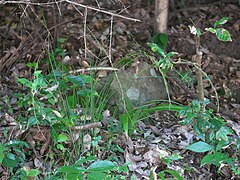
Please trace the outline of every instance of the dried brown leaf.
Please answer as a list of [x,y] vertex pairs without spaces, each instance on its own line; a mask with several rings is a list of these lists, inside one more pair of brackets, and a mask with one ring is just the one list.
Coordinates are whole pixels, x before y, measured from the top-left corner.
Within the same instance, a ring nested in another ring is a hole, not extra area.
[[86,134],[83,139],[84,152],[85,151],[87,151],[91,149],[91,147],[92,137],[88,134]]

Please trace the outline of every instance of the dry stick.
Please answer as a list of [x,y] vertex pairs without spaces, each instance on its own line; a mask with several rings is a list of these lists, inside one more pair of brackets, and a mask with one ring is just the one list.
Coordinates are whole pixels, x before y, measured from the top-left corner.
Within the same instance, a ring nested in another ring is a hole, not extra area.
[[56,5],[58,9],[60,17],[62,15],[61,10],[61,9],[58,2],[55,0]]
[[118,17],[129,20],[137,22],[142,22],[138,19],[132,18],[117,14],[113,13],[103,10],[89,6],[74,2],[73,2],[69,0],[65,0],[65,2],[76,5],[77,6],[78,6],[89,9],[99,12],[101,12],[105,14],[112,15],[110,16]]
[[117,14],[103,10],[93,7],[86,5],[81,4],[79,3],[73,2],[69,0],[61,0],[53,2],[43,3],[36,3],[25,1],[4,1],[4,0],[0,2],[0,4],[27,4],[31,5],[46,6],[50,6],[48,5],[59,3],[66,2],[70,4],[71,4],[85,8],[93,10],[99,12],[110,15],[112,16],[121,18],[137,22],[142,22],[138,19],[132,18]]
[[0,4],[4,4],[2,5],[7,4],[27,4],[31,5],[44,6],[49,6],[53,4],[64,2],[66,1],[64,0],[63,0],[52,2],[41,3],[37,2],[37,3],[26,1],[8,1],[2,0],[0,3]]
[[[94,123],[90,123],[85,125],[79,126],[75,126],[69,128],[72,130],[86,130],[94,128],[102,127],[102,123],[100,122],[96,122]],[[39,127],[41,128],[31,127],[29,129],[30,132],[39,133],[49,132],[51,130],[47,127],[41,127],[43,128]]]
[[87,26],[86,28],[87,22],[87,8],[85,8],[84,19],[84,49],[85,47],[84,56],[85,60],[87,57],[87,45],[86,32]]
[[203,78],[201,69],[202,59],[202,54],[203,54],[200,50],[199,52],[200,42],[200,37],[194,37],[196,38],[195,43],[195,48],[196,54],[193,59],[195,60],[196,64],[197,64],[199,69],[197,69],[196,76],[198,84],[197,86],[198,92],[199,100],[202,104],[201,105],[203,109],[203,111],[205,110],[204,99],[204,95]]
[[[113,13],[103,10],[92,7],[85,5],[73,2],[66,0],[62,0],[58,1],[45,3],[37,3],[22,1],[1,1],[0,4],[21,4],[34,5],[43,6],[47,6],[58,3],[65,2],[75,5],[74,7],[77,6],[83,7],[89,9],[99,12],[100,12],[111,15],[111,16],[118,17],[129,20],[137,22],[142,22],[138,19],[130,18],[128,17]],[[41,35],[45,35],[43,34],[48,33],[53,29],[57,27],[65,24],[72,21],[79,19],[81,17],[77,17],[75,18],[61,23],[53,26],[54,27],[49,28],[47,32],[42,33]],[[35,42],[33,40],[31,44]]]
[[79,126],[75,126],[71,127],[71,130],[85,130],[95,128],[102,127],[102,123],[100,122],[94,122],[96,123],[92,123],[85,125]]
[[89,68],[83,68],[71,71],[67,72],[69,73],[72,74],[88,71],[97,71],[101,70],[110,71],[118,71],[119,69],[118,68],[110,67],[93,67]]

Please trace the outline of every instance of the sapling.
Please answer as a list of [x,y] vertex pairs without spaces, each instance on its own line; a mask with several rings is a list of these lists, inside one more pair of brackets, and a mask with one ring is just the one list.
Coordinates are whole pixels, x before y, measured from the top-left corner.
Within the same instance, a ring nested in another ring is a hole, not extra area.
[[[198,67],[197,70],[196,77],[198,84],[197,88],[198,92],[199,101],[201,102],[202,110],[205,111],[204,95],[203,78],[203,74],[201,69],[202,59],[203,52],[201,52],[200,47],[200,39],[203,34],[199,28],[198,29],[194,23],[193,23],[194,25],[193,26],[189,26],[190,32],[195,35],[195,48],[196,54],[193,58],[195,61]],[[223,17],[222,19],[216,21],[214,25],[214,27],[206,28],[205,27],[205,32],[210,32],[217,35],[215,36],[221,41],[232,41],[230,33],[225,29],[223,28],[219,28],[219,25],[221,25],[225,24],[228,20],[228,18],[227,17]]]

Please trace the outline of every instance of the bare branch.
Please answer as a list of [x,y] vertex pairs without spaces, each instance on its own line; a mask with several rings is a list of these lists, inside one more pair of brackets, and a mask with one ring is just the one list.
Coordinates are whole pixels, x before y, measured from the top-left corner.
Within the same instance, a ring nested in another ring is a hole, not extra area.
[[53,2],[42,3],[36,2],[38,3],[26,1],[21,0],[23,1],[8,1],[2,0],[0,3],[1,4],[25,4],[30,5],[45,6],[49,6],[53,4],[56,4],[66,2],[70,4],[72,4],[76,6],[78,6],[89,9],[106,14],[116,17],[122,18],[125,19],[132,21],[138,22],[142,22],[138,19],[132,18],[117,14],[104,10],[97,8],[86,5],[85,5],[68,0],[61,0]]
[[106,70],[109,71],[118,71],[119,69],[111,67],[93,67],[91,68],[84,68],[71,71],[69,71],[70,74],[79,73],[79,72],[92,71]]

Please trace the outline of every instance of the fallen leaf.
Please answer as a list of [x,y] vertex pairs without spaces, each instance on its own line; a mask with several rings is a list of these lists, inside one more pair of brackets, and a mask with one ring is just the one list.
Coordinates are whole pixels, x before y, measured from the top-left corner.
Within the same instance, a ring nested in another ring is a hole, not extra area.
[[91,149],[91,145],[92,139],[90,135],[88,134],[86,134],[83,138],[83,143],[84,151],[87,151]]

